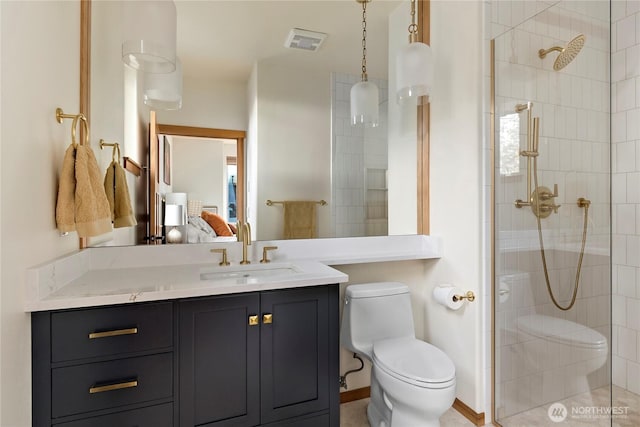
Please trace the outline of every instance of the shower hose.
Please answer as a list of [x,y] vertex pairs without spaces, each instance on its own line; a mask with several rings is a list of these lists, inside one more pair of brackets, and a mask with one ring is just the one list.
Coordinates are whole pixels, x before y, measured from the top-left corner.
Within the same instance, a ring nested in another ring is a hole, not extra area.
[[[540,203],[536,203],[536,215],[541,257],[542,259],[544,274],[548,293],[554,305],[561,310],[566,311],[572,308],[576,301],[579,284],[587,234],[588,212],[590,203],[584,199],[580,199],[578,205],[584,208],[582,240],[581,248],[576,271],[574,286],[571,300],[567,306],[562,306],[555,297],[550,284],[542,231],[540,215]],[[537,157],[533,157],[533,171],[535,188],[538,188]]]

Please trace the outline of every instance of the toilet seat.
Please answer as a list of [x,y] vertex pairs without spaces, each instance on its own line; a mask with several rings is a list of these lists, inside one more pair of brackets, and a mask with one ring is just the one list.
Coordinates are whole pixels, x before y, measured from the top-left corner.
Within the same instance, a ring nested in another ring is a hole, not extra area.
[[569,320],[543,315],[535,314],[518,317],[517,322],[517,326],[519,330],[535,337],[562,344],[574,347],[593,349],[607,348],[607,340],[602,334],[595,330],[581,324]]
[[450,387],[455,384],[455,366],[449,357],[440,349],[426,342],[413,338],[395,338],[373,342],[373,358],[374,364],[391,376],[406,383],[423,388],[437,389]]

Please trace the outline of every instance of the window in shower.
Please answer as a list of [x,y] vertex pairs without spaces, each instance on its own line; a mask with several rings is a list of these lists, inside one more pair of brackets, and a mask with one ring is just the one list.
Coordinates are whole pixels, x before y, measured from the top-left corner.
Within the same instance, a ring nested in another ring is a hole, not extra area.
[[519,163],[519,140],[520,136],[519,115],[516,113],[501,116],[499,121],[500,131],[499,149],[500,151],[500,175],[507,176],[518,174],[520,170]]

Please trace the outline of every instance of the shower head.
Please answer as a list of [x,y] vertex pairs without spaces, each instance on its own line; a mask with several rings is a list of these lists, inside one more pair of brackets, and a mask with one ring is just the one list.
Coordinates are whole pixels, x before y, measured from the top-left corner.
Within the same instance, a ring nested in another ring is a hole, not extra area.
[[571,40],[566,47],[555,46],[546,50],[540,49],[538,53],[540,58],[544,58],[549,53],[553,51],[559,51],[560,53],[554,63],[553,68],[556,72],[561,70],[574,60],[583,47],[586,39],[584,35],[580,34]]

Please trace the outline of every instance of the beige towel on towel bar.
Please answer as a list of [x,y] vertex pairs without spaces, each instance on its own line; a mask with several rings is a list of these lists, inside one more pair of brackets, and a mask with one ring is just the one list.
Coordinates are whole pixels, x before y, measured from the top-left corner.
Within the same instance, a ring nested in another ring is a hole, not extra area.
[[114,228],[127,227],[136,225],[137,223],[131,206],[130,195],[127,184],[125,172],[118,160],[113,160],[107,169],[104,180],[104,187],[109,205]]
[[284,211],[284,239],[298,239],[313,238],[317,237],[316,226],[316,208],[317,202],[313,201],[283,201]]
[[56,210],[56,221],[58,230],[62,233],[68,233],[76,230],[75,217],[75,155],[76,149],[72,143],[67,149],[64,156],[58,191]]
[[77,231],[79,237],[90,237],[104,234],[112,230],[109,211],[109,206],[102,182],[100,171],[94,154],[90,147],[82,145],[75,145],[71,144],[66,150],[63,163],[59,186],[56,210],[56,220],[58,230],[63,233]]
[[79,237],[90,237],[104,234],[112,230],[109,205],[104,189],[102,177],[98,164],[92,149],[86,145],[78,145],[76,149],[75,176],[76,180],[75,197],[75,217],[76,227]]

